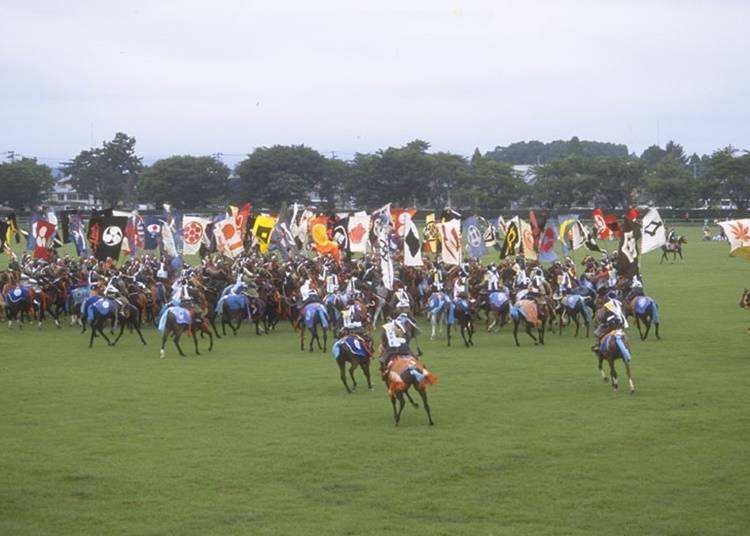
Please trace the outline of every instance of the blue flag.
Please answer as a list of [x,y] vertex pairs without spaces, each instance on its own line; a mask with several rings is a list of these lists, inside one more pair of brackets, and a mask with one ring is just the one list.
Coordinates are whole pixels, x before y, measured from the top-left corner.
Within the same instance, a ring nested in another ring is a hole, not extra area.
[[487,251],[485,241],[482,230],[480,228],[479,220],[475,215],[466,219],[463,223],[463,234],[468,246],[469,256],[471,257],[480,258],[485,255]]
[[161,237],[161,224],[159,218],[156,216],[146,216],[145,219],[144,245],[144,249],[151,250],[156,250],[159,245],[159,241]]
[[40,219],[36,212],[31,213],[27,242],[27,250],[33,251],[36,246],[36,222]]
[[549,218],[539,238],[539,260],[545,262],[553,262],[558,258],[554,248],[557,240],[557,221],[553,218]]

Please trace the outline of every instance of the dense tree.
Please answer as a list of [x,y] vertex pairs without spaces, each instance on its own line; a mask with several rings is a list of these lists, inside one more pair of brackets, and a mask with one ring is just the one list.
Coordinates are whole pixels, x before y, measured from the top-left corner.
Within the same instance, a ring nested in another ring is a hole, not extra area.
[[631,206],[642,180],[644,170],[642,164],[638,159],[626,157],[602,157],[592,159],[585,163],[587,174],[594,180],[587,188],[582,189],[582,193],[587,195],[589,199],[593,199],[597,205],[607,206],[612,209],[619,207]]
[[223,163],[214,157],[210,156],[197,157],[193,156],[173,156],[158,161],[142,172],[140,193],[143,201],[159,205],[168,202],[180,209],[194,209],[203,208],[213,203],[222,203],[227,200],[227,188],[230,169]]
[[649,174],[646,180],[646,189],[653,202],[659,206],[671,206],[675,208],[689,208],[694,205],[696,198],[696,193],[690,172],[686,170],[681,161],[679,155],[673,153],[667,155],[658,162],[653,172]]
[[583,196],[584,191],[582,187],[588,178],[585,159],[574,156],[567,156],[533,168],[535,176],[533,182],[531,194],[532,204],[537,204],[546,208],[569,208],[578,202]]
[[252,200],[257,205],[270,208],[280,206],[282,202],[307,201],[311,194],[320,188],[329,175],[330,169],[327,159],[317,151],[303,145],[289,146],[276,145],[269,148],[258,148],[237,166],[237,195],[242,199]]
[[510,164],[496,161],[490,158],[483,158],[473,162],[465,171],[461,180],[457,185],[455,196],[458,206],[475,210],[502,208],[508,208],[521,199],[528,192],[528,187],[522,178],[515,172]]
[[484,155],[492,159],[518,165],[531,165],[547,163],[568,156],[579,156],[590,158],[602,156],[617,157],[624,157],[628,156],[627,146],[620,144],[582,140],[575,136],[569,140],[557,140],[547,143],[534,140],[527,142],[525,141],[514,143],[506,147],[498,147]]
[[24,158],[11,162],[0,163],[0,204],[19,210],[26,209],[45,202],[54,185],[54,181],[50,168],[45,165],[37,163],[36,159],[28,158]]
[[102,143],[102,147],[83,151],[70,162],[66,163],[63,167],[63,171],[71,177],[70,184],[80,193],[89,194],[108,203],[113,206],[119,203],[132,204],[138,197],[138,185],[139,174],[143,166],[140,158],[136,156],[135,149],[136,139],[123,133],[117,133],[112,141]]
[[750,153],[745,153],[739,157],[737,150],[730,146],[724,149],[715,151],[709,159],[709,172],[721,185],[721,191],[740,209],[750,208]]

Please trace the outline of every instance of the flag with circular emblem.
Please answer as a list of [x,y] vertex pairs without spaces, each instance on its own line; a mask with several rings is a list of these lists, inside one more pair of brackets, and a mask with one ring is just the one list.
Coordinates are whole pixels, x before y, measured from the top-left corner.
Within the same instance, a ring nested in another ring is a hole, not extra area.
[[205,218],[193,216],[183,216],[182,221],[183,253],[187,255],[198,254],[204,236],[205,230],[210,221]]

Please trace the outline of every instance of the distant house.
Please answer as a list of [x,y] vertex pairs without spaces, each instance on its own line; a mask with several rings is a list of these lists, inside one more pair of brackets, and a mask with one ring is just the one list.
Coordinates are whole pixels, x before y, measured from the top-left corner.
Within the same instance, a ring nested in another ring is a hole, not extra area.
[[536,176],[534,170],[535,165],[530,165],[524,164],[520,165],[516,164],[518,165],[513,165],[513,171],[521,178],[527,183],[531,183]]
[[59,209],[92,209],[101,206],[101,202],[90,195],[78,193],[70,184],[70,177],[56,177],[53,190],[48,200],[47,205]]

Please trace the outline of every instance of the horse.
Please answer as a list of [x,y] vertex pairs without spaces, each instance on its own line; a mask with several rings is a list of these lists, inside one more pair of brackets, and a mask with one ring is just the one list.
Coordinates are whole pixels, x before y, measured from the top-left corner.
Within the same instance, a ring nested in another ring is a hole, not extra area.
[[[327,345],[327,334],[330,322],[325,306],[319,302],[313,302],[305,305],[302,310],[295,326],[301,328],[300,335],[300,349],[304,351],[305,344],[304,340],[306,331],[310,331],[311,337],[308,351],[313,352],[313,343],[317,341],[319,349],[325,352]],[[319,326],[323,333],[323,345],[321,346],[318,330]]]
[[80,323],[82,318],[81,309],[82,305],[90,295],[90,288],[87,286],[78,286],[70,289],[70,291],[67,296],[66,307],[70,316],[70,326],[77,322]]
[[[354,376],[354,371],[359,367],[361,368],[367,381],[368,389],[373,390],[371,381],[370,370],[370,360],[373,354],[372,343],[367,336],[352,334],[347,334],[342,337],[332,345],[332,353],[339,368],[340,378],[348,393],[351,394],[357,389],[357,383]],[[345,367],[348,362],[350,364],[349,373],[354,387],[350,389],[347,383],[345,371]]]
[[5,296],[5,305],[6,315],[8,319],[8,327],[12,330],[12,325],[14,320],[18,319],[19,323],[19,328],[23,328],[24,316],[28,322],[31,318],[30,315],[33,310],[34,290],[26,287],[16,287],[9,290]]
[[[659,330],[660,323],[659,318],[658,306],[655,300],[648,296],[633,296],[625,300],[624,308],[627,315],[634,315],[641,340],[645,340],[648,336],[652,323],[654,326],[656,340],[660,339]],[[645,333],[641,331],[641,321],[646,326]]]
[[487,331],[491,332],[494,327],[499,323],[498,330],[502,328],[508,321],[510,310],[511,301],[508,292],[493,291],[487,296],[485,305],[487,312]]
[[[525,332],[534,340],[534,344],[540,344],[544,345],[544,336],[547,317],[546,305],[542,306],[538,305],[536,301],[528,299],[520,299],[510,308],[510,314],[514,324],[514,329],[513,334],[516,346],[520,346],[517,336],[519,325],[523,321],[525,325]],[[538,339],[531,332],[532,326],[537,328]]]
[[347,304],[347,300],[346,295],[338,293],[330,293],[325,296],[323,303],[325,304],[328,315],[334,330],[339,330],[342,325],[343,319],[341,311]]
[[195,347],[196,355],[201,355],[198,347],[197,332],[200,331],[202,337],[205,333],[209,338],[209,346],[208,351],[211,352],[213,347],[213,335],[208,321],[200,312],[192,311],[186,308],[173,306],[166,309],[160,318],[159,329],[162,333],[162,343],[160,351],[160,358],[165,359],[165,347],[167,339],[171,335],[178,351],[182,357],[186,357],[180,346],[179,342],[182,335],[186,330],[192,336]]
[[635,392],[635,385],[632,378],[631,369],[631,363],[632,357],[627,337],[622,329],[615,329],[604,336],[597,345],[598,369],[605,384],[610,382],[603,370],[602,365],[605,358],[608,361],[610,369],[611,383],[614,390],[617,391],[618,387],[618,377],[614,365],[614,361],[621,358],[623,360],[628,378],[631,393]]
[[559,323],[558,325],[559,333],[562,334],[563,322],[563,316],[567,314],[568,323],[572,320],[576,326],[574,337],[578,337],[580,326],[579,316],[582,317],[586,330],[586,337],[589,337],[591,317],[591,314],[586,303],[586,298],[579,294],[566,294],[561,297],[559,303]]
[[662,251],[662,255],[660,260],[660,264],[662,264],[664,260],[668,260],[667,254],[672,252],[673,256],[673,262],[675,262],[678,254],[680,259],[684,260],[682,253],[682,245],[687,243],[687,238],[681,235],[673,240],[668,242],[661,246]]
[[[740,300],[739,307],[745,309],[749,309],[750,307],[750,289],[745,288],[743,291],[742,295]],[[747,330],[747,331],[750,335],[750,326]]]
[[[437,377],[428,371],[420,361],[415,356],[395,356],[389,363],[384,375],[388,389],[389,397],[392,403],[395,425],[398,426],[403,409],[405,405],[404,394],[408,394],[408,390],[413,387],[417,390],[421,398],[428,417],[429,424],[434,425],[429,404],[427,398],[426,389],[437,382]],[[398,409],[396,409],[396,400],[400,401]]]
[[229,325],[235,337],[242,321],[245,317],[249,319],[253,316],[249,310],[250,306],[249,299],[244,295],[229,295],[224,298],[221,310],[221,321],[222,335],[226,336],[226,326]]
[[[430,320],[432,329],[431,336],[431,340],[434,340],[437,334],[442,334],[443,325],[447,323],[450,310],[452,304],[447,295],[441,291],[435,291],[430,296],[427,305],[428,317]],[[450,334],[448,331],[448,344],[450,347]]]
[[[462,338],[466,347],[474,346],[473,340],[474,328],[473,316],[474,312],[474,301],[464,298],[460,298],[456,300],[454,313],[455,317],[455,322],[459,324]],[[448,340],[450,345],[450,335],[451,323],[449,320],[448,327]]]
[[[127,324],[131,331],[135,330],[143,344],[147,344],[142,335],[138,321],[139,317],[139,313],[136,307],[129,303],[121,304],[115,300],[110,298],[99,296],[95,296],[86,300],[84,304],[86,317],[90,324],[91,328],[91,334],[89,348],[93,348],[93,342],[97,332],[103,337],[109,346],[114,346],[120,339]],[[103,329],[105,324],[109,320],[120,323],[120,332],[114,341],[111,341],[105,334]]]

